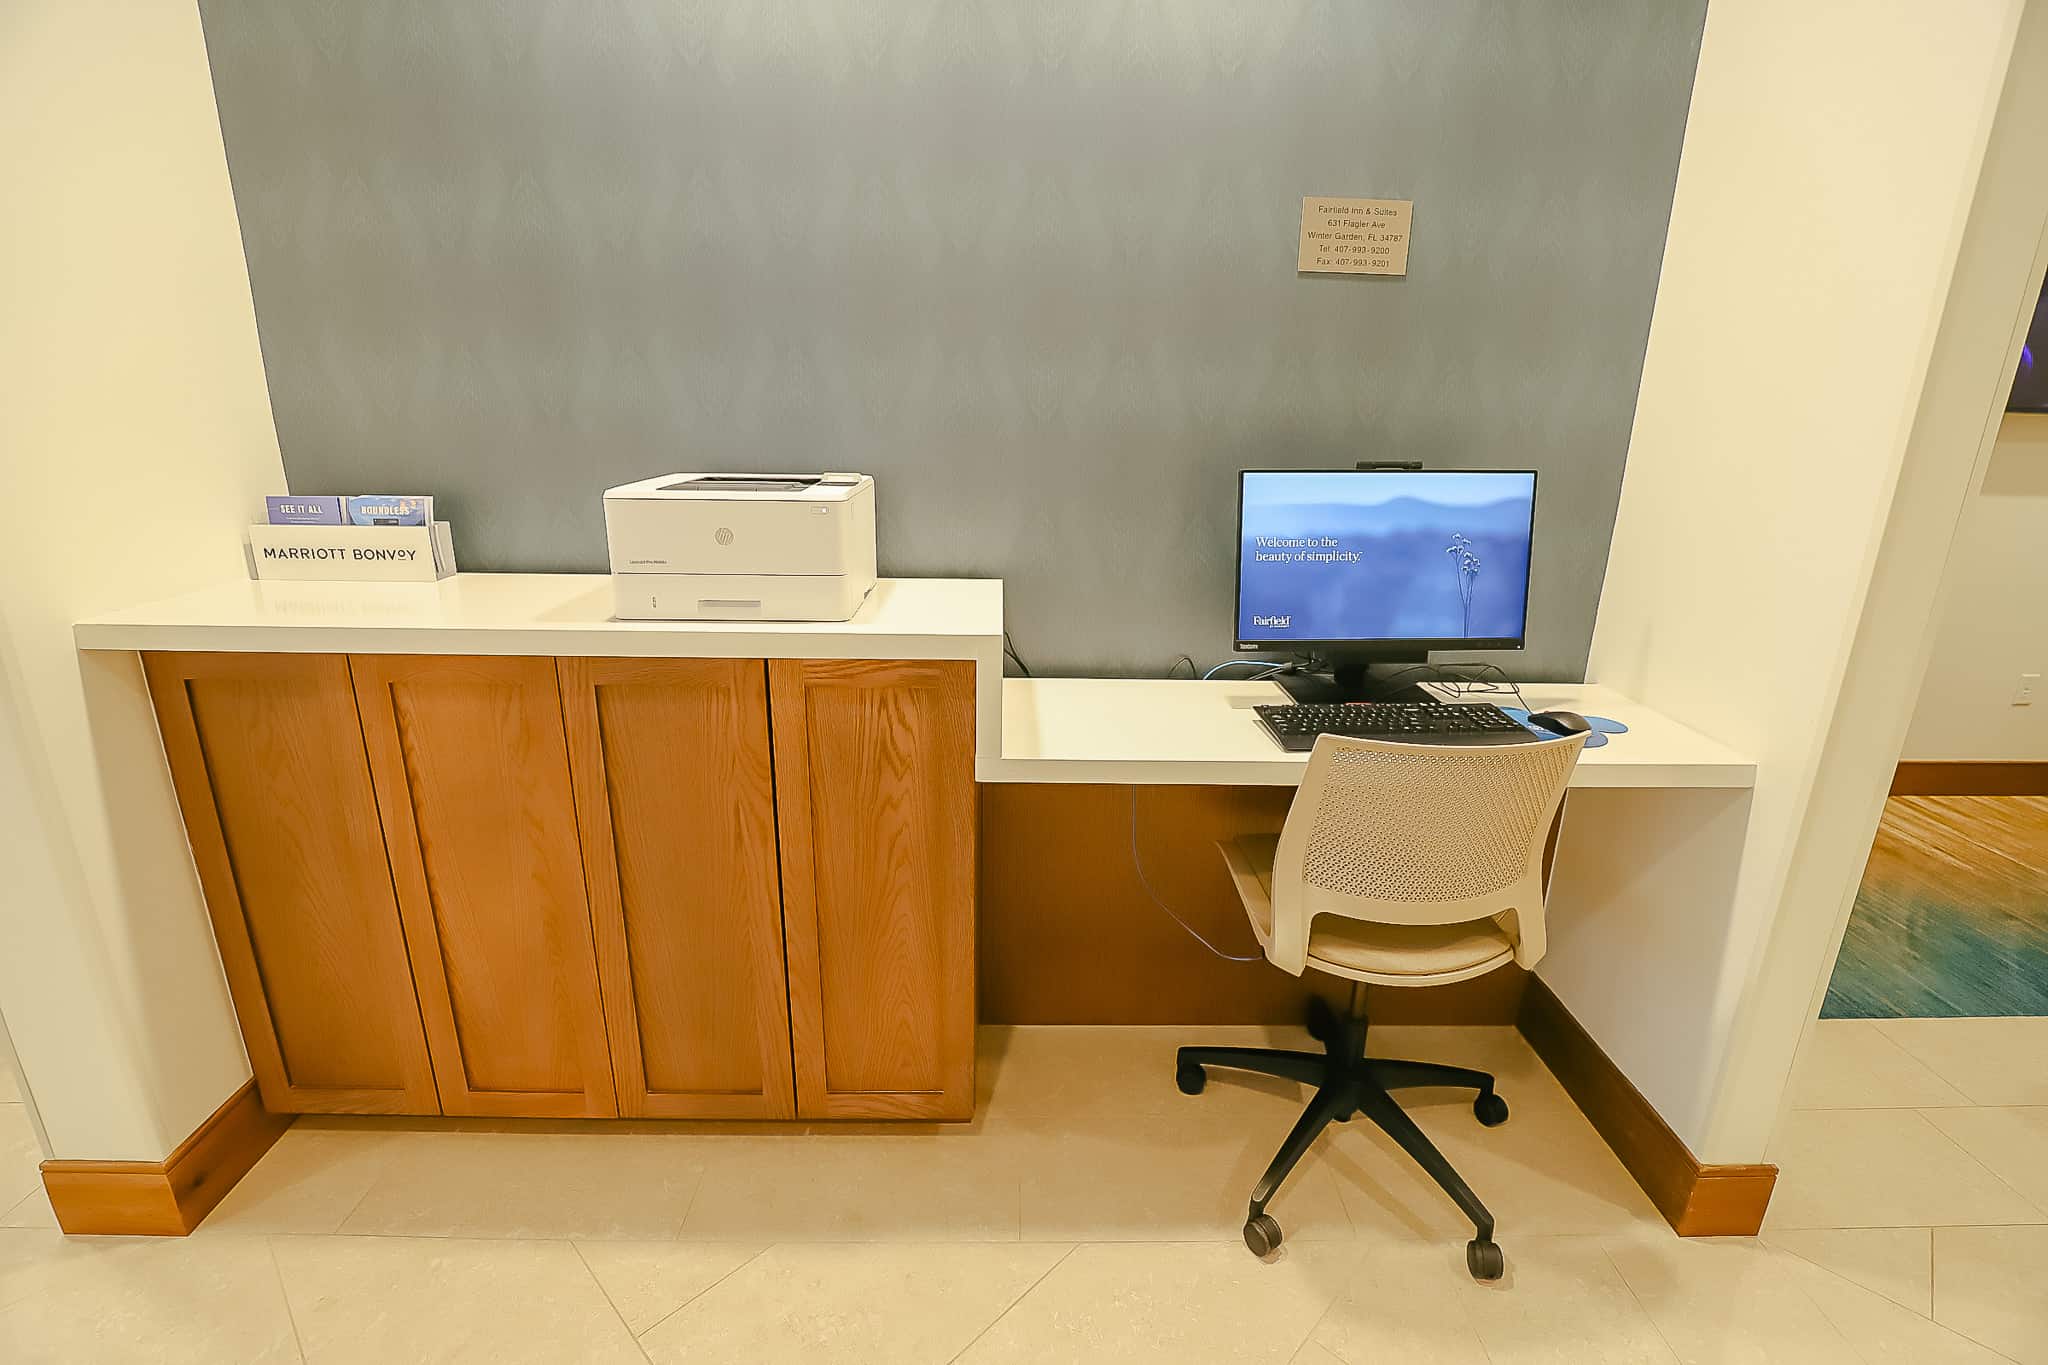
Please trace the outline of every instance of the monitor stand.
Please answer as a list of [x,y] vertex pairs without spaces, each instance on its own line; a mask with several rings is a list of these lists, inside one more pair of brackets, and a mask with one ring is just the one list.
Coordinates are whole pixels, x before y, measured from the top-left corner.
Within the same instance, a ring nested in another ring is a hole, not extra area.
[[[1424,703],[1439,701],[1416,682],[1375,681],[1366,661],[1337,660],[1328,674],[1297,673],[1273,678],[1298,704],[1325,704],[1359,702]],[[1399,674],[1411,664],[1398,664],[1387,667],[1387,673]]]

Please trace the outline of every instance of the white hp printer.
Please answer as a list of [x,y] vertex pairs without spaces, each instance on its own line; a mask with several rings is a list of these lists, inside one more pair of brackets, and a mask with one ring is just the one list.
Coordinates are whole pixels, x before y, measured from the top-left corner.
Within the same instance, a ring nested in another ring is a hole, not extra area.
[[618,619],[847,620],[857,611],[876,581],[876,528],[872,477],[855,473],[775,475],[682,472],[607,489],[603,504]]

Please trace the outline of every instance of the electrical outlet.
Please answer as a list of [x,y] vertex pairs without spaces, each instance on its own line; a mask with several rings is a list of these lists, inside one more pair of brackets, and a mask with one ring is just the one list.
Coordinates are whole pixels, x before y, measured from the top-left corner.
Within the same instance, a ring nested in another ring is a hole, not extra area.
[[2019,677],[2017,685],[2010,704],[2015,707],[2032,705],[2041,681],[2041,673],[2022,673]]

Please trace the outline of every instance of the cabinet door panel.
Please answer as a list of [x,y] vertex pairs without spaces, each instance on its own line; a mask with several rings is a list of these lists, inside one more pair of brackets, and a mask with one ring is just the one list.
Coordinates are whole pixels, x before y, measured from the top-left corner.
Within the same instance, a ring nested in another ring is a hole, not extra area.
[[969,1117],[973,1095],[975,828],[973,766],[973,664],[953,661],[795,661],[771,661],[770,674],[793,1041],[799,1112],[808,1117]]
[[620,1112],[627,1116],[682,1118],[789,1118],[794,1112],[764,664],[758,660],[564,659],[558,665]]
[[334,655],[151,653],[144,663],[176,789],[234,1001],[265,1107],[275,1112],[433,1114],[439,1108],[345,657]]
[[616,1113],[580,858],[554,662],[547,658],[480,658],[441,656],[352,656],[350,661],[423,1015],[444,1108],[448,1113],[513,1116],[606,1116]]

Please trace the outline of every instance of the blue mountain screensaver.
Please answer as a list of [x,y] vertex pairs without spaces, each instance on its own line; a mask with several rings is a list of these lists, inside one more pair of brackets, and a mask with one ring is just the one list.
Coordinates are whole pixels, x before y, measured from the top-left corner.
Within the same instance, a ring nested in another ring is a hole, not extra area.
[[1519,639],[1523,635],[1535,476],[1526,473],[1373,471],[1369,472],[1251,472],[1244,476],[1238,638],[1245,641],[1413,639]]

